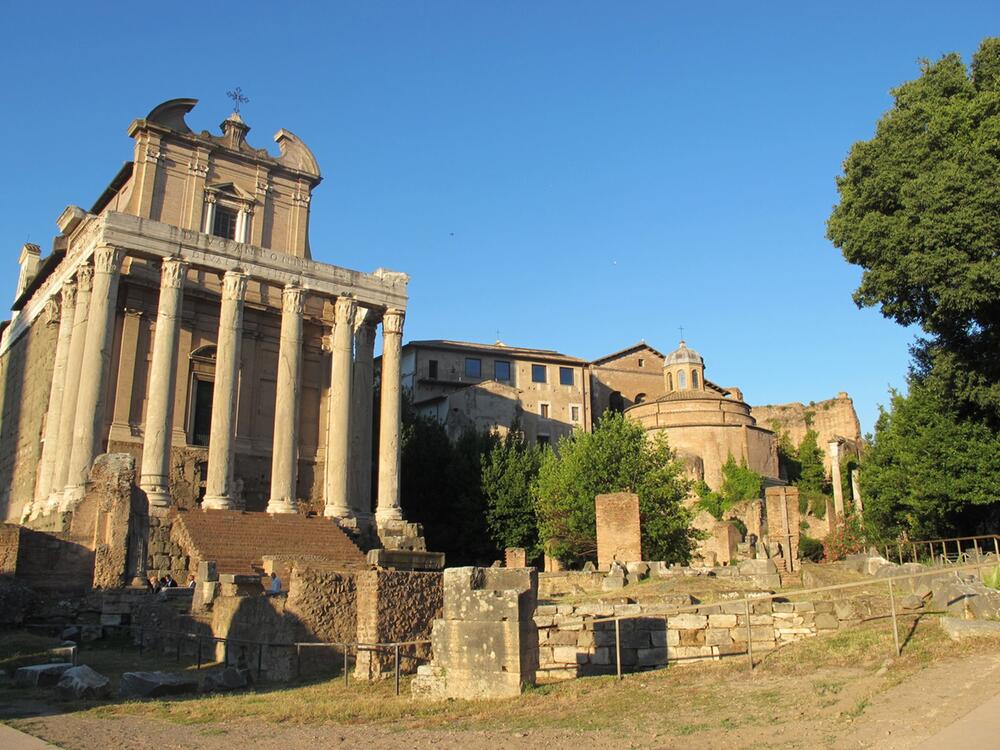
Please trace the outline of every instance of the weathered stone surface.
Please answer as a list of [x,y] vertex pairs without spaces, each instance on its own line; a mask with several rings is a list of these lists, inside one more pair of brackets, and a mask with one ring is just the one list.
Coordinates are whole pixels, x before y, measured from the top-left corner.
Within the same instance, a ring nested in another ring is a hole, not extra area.
[[940,621],[942,629],[951,639],[957,641],[970,638],[989,637],[1000,637],[1000,621],[965,620],[954,617],[942,617]]
[[61,676],[73,666],[68,663],[50,663],[27,666],[18,668],[14,676],[14,686],[19,688],[51,686],[59,682]]
[[839,628],[839,621],[835,615],[828,613],[817,613],[815,617],[815,627],[819,630],[835,630]]
[[596,529],[598,550],[598,567],[603,570],[608,570],[614,561],[624,563],[642,560],[640,525],[638,494],[630,493],[613,493],[596,496],[595,501]]
[[916,610],[920,609],[924,606],[924,602],[923,598],[914,594],[910,594],[903,597],[900,601],[901,607],[906,610]]
[[605,576],[602,580],[601,587],[603,591],[609,591],[618,590],[624,588],[626,583],[626,577],[618,572]]
[[85,664],[67,670],[63,673],[56,686],[56,693],[60,698],[69,700],[74,699],[91,699],[107,697],[111,692],[111,681]]
[[119,697],[123,699],[134,699],[159,697],[197,692],[198,688],[198,683],[196,679],[188,675],[155,671],[157,672],[127,672],[122,675],[119,690]]
[[231,667],[221,669],[211,670],[205,673],[202,688],[202,692],[228,692],[243,689],[248,686],[248,681],[246,671]]
[[639,561],[635,562],[627,562],[626,567],[629,581],[632,582],[641,580],[647,578],[650,572],[650,566],[644,562]]

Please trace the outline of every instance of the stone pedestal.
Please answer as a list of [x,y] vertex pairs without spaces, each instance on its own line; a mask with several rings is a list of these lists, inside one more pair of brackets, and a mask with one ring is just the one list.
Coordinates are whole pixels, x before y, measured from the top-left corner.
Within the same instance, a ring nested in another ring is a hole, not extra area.
[[418,668],[418,676],[411,682],[414,697],[475,699],[511,697],[521,694],[526,686],[534,685],[539,658],[538,630],[533,620],[537,599],[537,572],[530,568],[515,569],[466,567],[447,569],[444,573],[444,618],[434,621],[431,638],[433,661]]
[[780,544],[780,555],[785,559],[789,573],[799,568],[798,555],[800,533],[799,528],[799,488],[788,486],[766,487],[765,496],[767,518],[768,540],[774,554],[778,554]]
[[623,564],[642,560],[640,519],[638,494],[630,493],[614,493],[595,496],[595,501],[597,542],[598,550],[598,567],[602,570],[609,570],[613,562],[617,561]]

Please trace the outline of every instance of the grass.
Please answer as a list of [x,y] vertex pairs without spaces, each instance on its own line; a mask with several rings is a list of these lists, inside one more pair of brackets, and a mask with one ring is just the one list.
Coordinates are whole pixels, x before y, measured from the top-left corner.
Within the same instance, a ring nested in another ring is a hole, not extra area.
[[[934,618],[921,618],[901,657],[891,659],[891,670],[879,673],[894,651],[890,622],[879,621],[790,645],[764,656],[751,674],[742,658],[628,675],[620,682],[613,677],[586,678],[528,689],[518,700],[421,702],[409,698],[409,678],[403,678],[402,696],[394,696],[392,680],[376,683],[351,682],[347,687],[339,678],[289,686],[263,687],[240,694],[200,696],[137,702],[67,705],[67,711],[79,711],[83,717],[105,720],[140,717],[195,727],[201,735],[226,734],[228,725],[249,721],[265,725],[367,725],[394,732],[423,729],[435,731],[486,730],[526,731],[540,729],[622,733],[639,731],[711,742],[734,730],[764,738],[799,730],[814,738],[836,733],[846,717],[853,720],[863,715],[875,695],[939,659],[977,653],[980,649],[1000,647],[1000,643],[952,643],[943,636]],[[106,670],[136,668],[134,652],[83,651],[81,661]],[[172,660],[147,659],[142,660],[140,669],[170,668]],[[123,659],[134,662],[127,668]]]

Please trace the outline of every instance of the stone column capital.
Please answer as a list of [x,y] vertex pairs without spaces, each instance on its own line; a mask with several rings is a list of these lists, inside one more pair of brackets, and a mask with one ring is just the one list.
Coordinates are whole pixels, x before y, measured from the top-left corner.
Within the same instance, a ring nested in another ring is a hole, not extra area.
[[79,292],[90,293],[93,285],[93,276],[94,270],[93,266],[87,263],[80,266],[77,271],[77,280]]
[[94,253],[94,268],[97,273],[110,274],[117,274],[120,270],[122,261],[125,254],[123,250],[117,247],[111,246],[101,246],[96,249]]
[[176,257],[170,257],[163,260],[161,266],[161,287],[176,289],[182,288],[186,277],[186,272],[189,266],[188,262]]
[[335,306],[335,321],[337,325],[353,325],[356,309],[357,311],[357,303],[355,299],[348,297],[341,296],[336,299]]
[[301,316],[304,312],[305,298],[305,290],[298,286],[293,284],[289,284],[284,287],[282,293],[282,309],[284,313]]
[[224,273],[223,282],[222,297],[224,300],[243,301],[247,288],[248,276],[241,271],[235,270],[231,270]]
[[61,298],[63,307],[66,308],[75,306],[77,291],[77,283],[75,279],[71,278],[64,282],[61,288]]
[[384,312],[382,322],[384,335],[390,334],[397,335],[401,335],[403,330],[403,324],[405,316],[405,311],[400,309],[390,308]]

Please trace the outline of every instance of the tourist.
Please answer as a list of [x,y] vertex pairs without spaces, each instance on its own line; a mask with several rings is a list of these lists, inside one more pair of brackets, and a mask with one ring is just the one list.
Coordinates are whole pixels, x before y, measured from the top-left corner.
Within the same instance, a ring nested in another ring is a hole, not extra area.
[[281,593],[282,589],[282,583],[279,577],[272,571],[270,575],[271,579],[270,594],[274,595]]
[[194,575],[189,575],[189,579],[187,584],[187,588],[191,588],[192,589],[196,587],[196,580]]
[[156,594],[159,590],[159,583],[155,577],[151,576],[146,580],[148,592]]
[[177,581],[168,573],[165,579],[165,587],[170,588],[177,587]]

